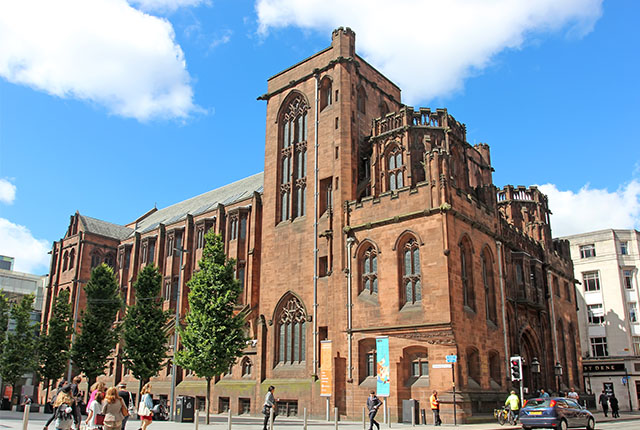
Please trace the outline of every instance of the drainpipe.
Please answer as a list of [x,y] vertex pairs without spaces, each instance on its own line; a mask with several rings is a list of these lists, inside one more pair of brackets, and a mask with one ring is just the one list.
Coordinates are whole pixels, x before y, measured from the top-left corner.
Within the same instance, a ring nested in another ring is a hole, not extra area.
[[558,347],[557,331],[556,324],[556,316],[554,306],[554,300],[553,300],[555,292],[553,286],[552,279],[552,275],[550,270],[547,271],[549,300],[551,304],[551,320],[553,333],[554,351],[554,361],[553,365],[559,362]]
[[503,276],[502,253],[502,244],[500,241],[496,241],[497,248],[498,254],[499,274],[501,301],[502,320],[503,328],[504,345],[505,353],[506,375],[508,375],[510,370],[510,355],[508,346],[507,327],[506,322],[505,299],[504,281]]
[[313,375],[317,375],[318,363],[318,323],[317,319],[318,299],[318,190],[319,186],[318,181],[318,132],[319,118],[318,114],[319,102],[318,94],[319,86],[319,76],[316,72],[315,77],[315,115],[314,139],[315,143],[314,148],[314,222],[313,226],[314,236],[314,266],[313,289]]
[[347,329],[348,339],[348,380],[352,381],[353,377],[352,354],[352,343],[353,339],[352,328],[352,256],[351,252],[355,239],[352,237],[347,237],[347,255],[348,259],[347,266],[348,273],[347,282],[347,303],[348,325]]

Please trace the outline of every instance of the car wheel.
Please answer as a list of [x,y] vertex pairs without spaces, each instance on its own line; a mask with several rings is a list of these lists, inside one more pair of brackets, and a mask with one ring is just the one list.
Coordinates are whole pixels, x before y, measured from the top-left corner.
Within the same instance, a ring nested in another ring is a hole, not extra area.
[[566,420],[562,420],[560,421],[559,430],[566,430],[568,429],[568,425]]
[[595,422],[594,418],[590,417],[588,420],[586,428],[588,430],[595,430]]
[[523,426],[522,429],[525,430],[530,430],[533,428],[531,427]]

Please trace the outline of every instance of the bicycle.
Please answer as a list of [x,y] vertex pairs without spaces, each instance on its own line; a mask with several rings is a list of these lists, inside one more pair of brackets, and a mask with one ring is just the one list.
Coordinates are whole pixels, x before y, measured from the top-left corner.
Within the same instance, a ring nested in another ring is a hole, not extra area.
[[502,409],[494,409],[494,418],[496,418],[498,422],[501,426],[508,422],[511,425],[516,425],[517,421],[517,416],[509,409],[505,407],[500,408]]

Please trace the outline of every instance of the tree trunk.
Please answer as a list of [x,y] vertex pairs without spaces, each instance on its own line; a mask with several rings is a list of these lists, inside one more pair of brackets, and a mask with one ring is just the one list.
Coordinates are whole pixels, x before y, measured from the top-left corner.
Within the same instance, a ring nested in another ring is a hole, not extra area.
[[210,418],[209,414],[210,410],[210,397],[211,393],[210,391],[211,381],[211,377],[208,377],[207,379],[206,377],[207,385],[206,407],[206,424],[209,425],[210,423]]
[[[91,389],[91,388],[95,383],[97,379],[97,377],[95,376],[87,376],[87,392],[90,396],[92,390]],[[71,381],[68,382],[71,383]]]
[[50,384],[51,380],[47,379],[46,382],[46,392],[44,402],[45,405],[49,400],[49,398]]
[[142,396],[141,391],[145,384],[145,380],[141,377],[138,377],[139,383],[138,389],[137,402],[136,410],[137,412],[137,407],[139,407],[141,396]]

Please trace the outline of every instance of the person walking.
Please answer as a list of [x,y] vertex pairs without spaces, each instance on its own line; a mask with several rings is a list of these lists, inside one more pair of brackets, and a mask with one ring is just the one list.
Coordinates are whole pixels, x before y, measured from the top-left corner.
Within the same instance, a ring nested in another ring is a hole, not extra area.
[[430,397],[430,404],[433,416],[435,426],[439,426],[443,423],[442,422],[440,418],[440,402],[437,395],[438,394],[436,390],[433,390],[432,394]]
[[90,395],[87,406],[86,411],[88,414],[89,412],[89,408],[92,402],[95,398],[98,392],[101,392],[103,395],[103,399],[107,388],[105,383],[101,381],[97,381],[91,386],[90,391]]
[[81,406],[80,404],[83,400],[83,393],[79,390],[79,385],[82,381],[82,377],[80,375],[76,375],[72,380],[71,387],[71,394],[74,399],[73,411],[75,416],[74,423],[75,421],[78,426],[82,419]]
[[573,399],[577,401],[579,400],[579,395],[572,386],[570,390],[570,391],[567,395],[567,397]]
[[138,411],[138,415],[141,421],[141,429],[146,430],[152,422],[153,412],[152,413],[153,405],[154,407],[151,392],[152,385],[148,383],[145,384],[140,392],[141,397],[139,403]]
[[[265,397],[262,413],[264,414],[263,430],[268,430],[268,426],[271,413],[272,409],[276,404],[276,400],[273,393],[276,388],[272,385],[268,387],[268,391]],[[274,421],[276,415],[274,410]]]
[[106,392],[105,398],[102,403],[102,411],[104,415],[104,430],[120,430],[124,417],[128,415],[128,411],[124,404],[123,400],[119,397],[117,388],[111,386]]
[[[84,421],[88,429],[101,429],[103,424],[104,415],[102,413],[102,403],[104,399],[104,393],[98,392],[95,397],[93,401],[89,405],[89,410],[87,419]],[[102,419],[98,420],[99,414]]]
[[374,390],[372,390],[367,400],[366,405],[368,410],[369,418],[370,422],[368,430],[373,430],[374,425],[378,430],[380,429],[380,425],[375,419],[378,410],[382,403],[377,397]]
[[613,419],[614,418],[618,418],[620,417],[619,412],[619,404],[618,399],[614,396],[616,395],[612,393],[609,397],[609,403],[611,407],[611,411]]
[[547,392],[546,393],[544,389],[540,389],[540,397],[544,399],[546,398],[550,398],[550,396]]
[[56,430],[70,430],[75,422],[77,428],[80,424],[76,421],[76,417],[74,413],[73,406],[75,402],[71,394],[72,390],[70,385],[66,385],[61,390],[56,397],[53,406],[53,413],[44,426],[44,430],[47,430],[49,425],[55,420],[55,426]]
[[126,430],[126,424],[130,417],[133,410],[134,412],[133,405],[133,399],[131,393],[127,389],[127,384],[124,382],[120,382],[118,385],[118,394],[125,404],[130,415],[124,417],[122,424],[121,430]]
[[598,401],[602,407],[603,411],[605,417],[607,417],[609,407],[608,405],[609,397],[605,391],[604,389],[603,389]]
[[520,407],[520,400],[515,391],[512,390],[506,400],[505,405],[509,411],[510,417],[512,418],[509,420],[514,422],[518,419],[518,415]]

